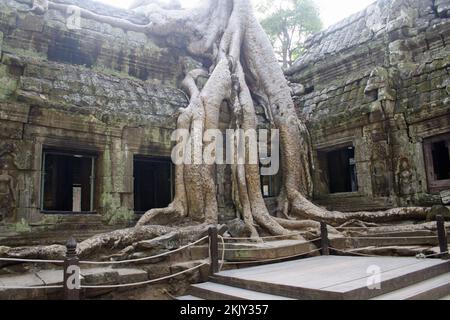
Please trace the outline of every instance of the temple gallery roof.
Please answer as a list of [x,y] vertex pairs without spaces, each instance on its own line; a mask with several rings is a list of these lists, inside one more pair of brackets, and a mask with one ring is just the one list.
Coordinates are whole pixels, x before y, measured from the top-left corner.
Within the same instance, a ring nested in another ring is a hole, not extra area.
[[314,63],[330,56],[335,55],[355,47],[363,45],[368,42],[380,37],[386,36],[389,31],[400,28],[409,28],[412,36],[427,29],[431,25],[438,23],[449,16],[450,6],[450,0],[379,0],[361,11],[345,19],[323,31],[315,34],[308,39],[305,45],[306,49],[306,53],[300,58],[295,63],[290,69],[286,71],[286,75],[291,75]]

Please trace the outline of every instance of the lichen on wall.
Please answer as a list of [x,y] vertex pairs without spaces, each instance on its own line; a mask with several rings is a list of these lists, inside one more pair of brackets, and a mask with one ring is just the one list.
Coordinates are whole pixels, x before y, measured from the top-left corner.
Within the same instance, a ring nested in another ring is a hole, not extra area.
[[[42,180],[42,162],[44,150],[50,149],[83,152],[95,155],[95,177],[94,210],[89,219],[107,224],[126,224],[134,219],[133,196],[133,155],[152,156],[170,156],[171,147],[170,134],[175,125],[171,117],[178,109],[187,105],[187,99],[184,93],[177,88],[183,75],[182,63],[187,57],[182,41],[177,43],[170,37],[163,38],[126,30],[90,19],[82,19],[80,29],[68,29],[65,13],[52,9],[42,15],[26,12],[28,4],[18,0],[1,0],[0,5],[0,50],[2,59],[0,65],[0,117],[2,145],[12,147],[0,149],[0,162],[12,159],[18,163],[26,161],[27,165],[20,165],[7,169],[16,186],[17,198],[10,204],[15,213],[5,223],[12,225],[24,221],[30,224],[31,228],[40,229],[68,221],[80,221],[80,227],[88,217],[63,215],[53,211],[54,222],[41,212]],[[145,18],[129,11],[116,9],[86,0],[79,2],[81,6],[113,16],[118,16],[141,24],[145,22]]]
[[323,153],[340,146],[354,145],[359,189],[355,194],[330,194],[326,180],[327,170],[326,164],[316,154],[314,166],[323,174],[315,174],[315,195],[319,202],[332,209],[349,210],[375,209],[396,206],[421,205],[431,205],[440,203],[439,194],[429,188],[423,154],[423,142],[427,139],[450,131],[450,111],[448,83],[450,66],[449,61],[450,24],[448,20],[449,0],[437,1],[379,0],[364,10],[313,36],[307,41],[305,53],[286,74],[293,87],[300,85],[306,89],[294,97],[300,115],[306,119],[312,135],[315,152]]

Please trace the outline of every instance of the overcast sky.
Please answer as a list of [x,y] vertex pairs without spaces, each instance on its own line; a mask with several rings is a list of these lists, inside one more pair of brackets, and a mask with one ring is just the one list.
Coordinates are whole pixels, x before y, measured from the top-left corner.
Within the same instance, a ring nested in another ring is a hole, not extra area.
[[[321,15],[322,20],[325,28],[347,17],[352,14],[357,12],[363,9],[376,0],[314,0],[318,5],[320,9]],[[131,0],[96,0],[101,2],[116,6],[121,7],[127,8],[131,2]],[[203,0],[179,0],[185,6],[195,6],[198,2]]]

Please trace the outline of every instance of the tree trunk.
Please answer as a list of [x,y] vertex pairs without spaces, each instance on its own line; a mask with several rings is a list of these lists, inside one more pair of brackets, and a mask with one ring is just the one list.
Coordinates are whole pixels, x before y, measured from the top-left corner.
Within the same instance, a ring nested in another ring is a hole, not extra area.
[[[429,209],[419,208],[406,208],[394,209],[384,212],[363,212],[351,213],[331,212],[313,204],[309,199],[312,195],[310,136],[305,124],[298,118],[289,87],[267,36],[254,15],[250,0],[209,0],[203,7],[190,10],[165,10],[150,4],[134,10],[143,10],[151,22],[146,25],[137,25],[122,19],[102,16],[82,9],[81,15],[129,30],[135,30],[162,35],[177,33],[187,36],[190,42],[187,49],[195,56],[208,57],[212,63],[210,74],[205,70],[187,70],[183,86],[190,98],[189,106],[178,113],[177,128],[186,130],[191,136],[181,144],[180,152],[185,162],[176,165],[175,184],[176,189],[174,201],[167,208],[151,210],[142,217],[135,228],[118,231],[87,240],[81,244],[81,252],[91,252],[104,247],[121,247],[139,239],[156,237],[173,230],[153,226],[146,230],[144,225],[174,224],[187,220],[208,224],[218,224],[218,209],[215,180],[215,165],[202,163],[203,147],[203,135],[207,129],[218,129],[221,104],[226,103],[234,115],[229,127],[246,130],[257,128],[257,121],[252,94],[262,100],[274,129],[278,129],[280,134],[281,165],[283,185],[278,201],[279,212],[284,217],[328,222],[333,225],[338,225],[352,219],[374,222],[424,218]],[[231,166],[235,205],[242,218],[252,231],[252,237],[258,237],[255,223],[273,235],[286,235],[292,233],[282,225],[292,227],[294,223],[276,219],[270,215],[264,201],[261,190],[259,165],[255,164],[236,164]],[[65,5],[50,2],[49,8],[65,11]],[[200,76],[209,78],[201,90],[196,81]],[[246,143],[246,154],[251,152],[250,146]]]

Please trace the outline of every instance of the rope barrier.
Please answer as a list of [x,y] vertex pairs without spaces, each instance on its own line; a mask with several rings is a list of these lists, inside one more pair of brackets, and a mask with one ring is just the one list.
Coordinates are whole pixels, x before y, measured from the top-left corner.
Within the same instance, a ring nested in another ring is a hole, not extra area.
[[221,239],[222,247],[222,256],[221,263],[219,267],[219,273],[222,270],[223,266],[225,263],[225,244],[224,237],[221,236],[221,235],[217,236]]
[[376,255],[371,255],[367,254],[359,253],[346,250],[343,250],[332,247],[329,247],[330,250],[334,250],[334,251],[343,253],[357,255],[357,256],[372,257],[380,257]]
[[51,263],[58,264],[62,264],[65,262],[62,260],[47,260],[31,259],[13,258],[0,258],[0,261],[20,262],[39,263]]
[[[249,261],[225,261],[225,251],[257,251],[274,248],[270,247],[250,248],[226,248],[225,240],[250,240],[254,238],[232,238],[219,235],[222,245],[222,255],[219,270],[220,272],[224,265],[257,264],[262,263],[279,261],[311,255],[322,250],[322,247],[308,252],[289,256],[268,259]],[[88,289],[109,289],[141,286],[170,279],[178,276],[201,268],[211,262],[204,262],[196,266],[167,276],[155,279],[132,283],[128,283],[111,285],[82,285],[81,288]],[[211,238],[208,235],[196,241],[171,251],[152,256],[140,258],[117,261],[80,261],[79,264],[100,265],[110,265],[125,264],[149,260],[167,256],[179,252]],[[374,236],[365,236],[347,237],[347,239],[367,240],[372,239],[376,240],[411,239],[434,239],[438,236],[416,236],[378,237]],[[39,263],[44,263],[63,264],[65,260],[46,260],[34,259],[12,258],[0,258],[0,261]],[[46,289],[60,289],[65,287],[62,285],[54,285],[50,286],[33,286],[29,287],[17,286],[0,286],[0,290],[15,289],[21,290]],[[351,255],[367,257],[379,257],[379,255],[372,255],[329,247],[329,249],[338,252]],[[261,237],[261,239],[270,239],[283,238],[301,235],[301,232],[286,235],[282,235]],[[416,255],[416,259],[424,259],[449,253],[449,251],[441,253],[436,253],[427,255],[421,254]],[[299,242],[298,244],[306,244],[321,240],[321,236],[316,238]],[[339,229],[357,229],[380,228],[378,227],[370,227],[366,228],[360,227],[340,227]],[[207,243],[209,247],[208,254],[209,261],[211,261],[211,240]],[[246,245],[249,243],[232,243],[238,245]]]
[[210,237],[206,236],[194,242],[179,248],[175,250],[170,251],[160,254],[148,257],[133,259],[117,261],[81,261],[78,263],[83,264],[88,264],[107,265],[111,265],[124,264],[143,261],[150,260],[170,255],[195,245],[209,238]]
[[311,254],[317,252],[318,252],[323,249],[321,248],[304,253],[290,256],[289,256],[271,259],[258,260],[252,261],[238,261],[234,262],[228,261],[229,262],[224,262],[225,265],[246,264],[256,264],[266,262],[279,261],[293,258],[310,255]]
[[450,251],[446,251],[441,253],[427,254],[429,255],[420,254],[416,255],[416,258],[420,259],[424,259],[428,258],[442,255],[447,254],[449,254]]
[[[405,230],[387,231],[382,231],[382,230],[378,233],[368,233],[368,235],[378,235],[392,234],[405,233],[414,233],[422,231],[434,231],[432,230]],[[354,231],[357,232],[359,231]]]
[[[262,250],[273,249],[273,247],[269,247],[251,248],[225,248],[224,246],[224,250],[227,251],[239,251],[243,250],[250,251],[255,251]],[[305,244],[310,243],[321,240],[321,237],[318,237],[318,238],[307,240],[297,243],[298,244]],[[246,245],[249,243],[234,243],[234,245]]]
[[[157,255],[149,257],[119,261],[80,261],[79,264],[95,264],[102,265],[121,264],[133,262],[143,261],[153,259],[165,256],[181,251],[187,248],[195,245],[209,238],[210,237],[206,236],[201,239],[172,251],[167,252]],[[175,277],[183,274],[200,268],[209,263],[206,262],[199,265],[189,269],[167,276],[156,279],[139,282],[135,283],[112,285],[81,286],[81,288],[91,289],[96,288],[118,288],[125,287],[138,286],[152,283],[157,282]],[[56,285],[54,286],[34,286],[30,287],[18,286],[0,286],[0,290],[16,290],[51,289],[61,289],[65,287],[62,285]],[[30,262],[45,263],[64,263],[64,260],[44,260],[32,259],[0,258],[0,261]]]
[[[258,239],[263,239],[261,240],[268,239],[273,239],[290,237],[295,236],[302,235],[302,233],[300,232],[296,232],[298,233],[295,233],[283,235],[268,236],[262,237],[257,238]],[[256,238],[248,237],[224,237],[225,240],[255,240]]]
[[[369,257],[380,257],[380,255],[372,255],[355,252],[350,251],[346,250],[343,250],[332,247],[329,247],[329,249],[334,250],[334,251],[348,254],[360,256]],[[430,254],[426,255],[422,254],[418,254],[417,253],[416,258],[420,259],[424,259],[436,256],[444,255],[449,253],[449,251],[446,251],[446,252]]]
[[208,262],[204,262],[204,263],[186,270],[167,276],[156,279],[127,284],[107,285],[82,285],[81,288],[88,289],[104,289],[121,288],[126,287],[139,286],[157,282],[169,279],[192,271],[200,268],[208,264]]
[[56,285],[52,286],[34,286],[30,287],[12,286],[0,286],[0,290],[11,290],[9,289],[16,290],[20,290],[31,289],[29,290],[36,289],[59,289],[63,288],[63,285]]
[[[405,233],[415,233],[419,231],[386,231],[388,232],[372,233],[365,234],[368,236],[381,236],[394,234]],[[403,237],[401,235],[397,237]],[[427,231],[431,231],[433,230],[429,230]],[[424,230],[419,230],[422,231]],[[409,236],[404,236],[407,237]]]
[[415,236],[405,237],[401,236],[397,237],[370,237],[362,236],[359,236],[355,237],[346,237],[346,239],[361,239],[365,240],[372,239],[376,240],[389,239],[389,240],[396,239],[437,239],[437,236]]
[[359,230],[363,229],[364,230],[376,228],[380,228],[380,226],[376,227],[335,227],[335,229],[340,230]]

